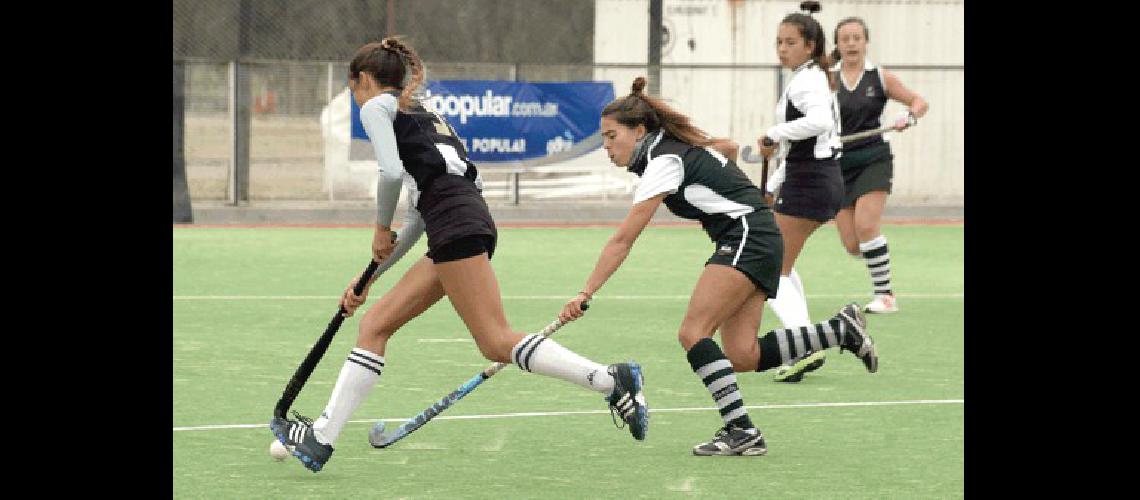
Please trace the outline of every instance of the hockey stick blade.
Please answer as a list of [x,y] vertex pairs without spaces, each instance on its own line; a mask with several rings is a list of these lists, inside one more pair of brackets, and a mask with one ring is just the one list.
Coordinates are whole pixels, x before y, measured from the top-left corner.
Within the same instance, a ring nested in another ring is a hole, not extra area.
[[[491,366],[474,376],[458,388],[429,407],[416,416],[406,421],[391,432],[386,432],[386,426],[383,421],[376,421],[369,432],[369,442],[373,447],[382,449],[387,447],[417,430],[471,392],[486,380],[490,378],[508,364],[497,361]],[[566,324],[556,319],[541,331],[540,335],[547,337],[551,335]],[[581,307],[583,311],[589,308],[589,303],[583,303]]]

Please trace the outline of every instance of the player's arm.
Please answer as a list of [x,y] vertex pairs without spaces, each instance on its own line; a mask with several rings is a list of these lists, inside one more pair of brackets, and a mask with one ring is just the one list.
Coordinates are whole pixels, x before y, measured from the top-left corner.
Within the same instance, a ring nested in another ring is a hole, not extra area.
[[881,73],[883,77],[883,81],[888,97],[907,106],[907,112],[916,118],[921,118],[928,110],[929,106],[925,99],[915,92],[906,87],[895,74],[880,68]]
[[606,243],[594,269],[587,280],[583,291],[589,299],[605,283],[620,266],[628,255],[637,239],[649,222],[664,198],[668,194],[662,193],[634,205],[619,227]]
[[677,192],[683,179],[684,171],[681,159],[673,154],[654,158],[647,166],[634,196],[634,203],[629,213],[605,245],[594,268],[581,291],[565,305],[559,317],[564,322],[578,318],[583,314],[581,304],[590,300],[620,266],[629,254],[633,245],[667,195]]
[[715,138],[709,146],[720,153],[734,163],[739,163],[738,159],[739,145],[732,140],[727,138]]
[[826,78],[820,79],[805,79],[801,77],[789,85],[788,99],[796,109],[800,110],[805,115],[797,119],[772,126],[766,132],[766,136],[776,143],[786,140],[802,140],[818,136],[835,129],[838,125],[832,111],[832,96]]
[[359,278],[353,278],[342,295],[341,304],[345,309],[347,317],[351,317],[359,306],[363,305],[367,299],[370,288],[380,276],[402,258],[408,251],[417,242],[424,232],[424,221],[416,209],[409,207],[405,215],[401,229],[396,234],[393,251],[389,257],[382,260],[359,296],[354,294],[354,288]]
[[374,260],[382,261],[388,257],[392,250],[390,235],[390,227],[401,190],[404,167],[398,153],[393,124],[398,104],[395,97],[389,94],[381,94],[367,101],[361,109],[360,118],[372,144],[379,166],[377,180],[377,214],[373,245]]

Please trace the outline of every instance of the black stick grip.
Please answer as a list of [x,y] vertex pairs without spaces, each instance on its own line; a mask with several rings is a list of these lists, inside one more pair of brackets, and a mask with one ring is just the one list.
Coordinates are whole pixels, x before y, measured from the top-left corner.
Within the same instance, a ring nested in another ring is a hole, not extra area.
[[[372,259],[353,288],[353,293],[358,296],[362,294],[365,288],[378,267],[380,263]],[[342,306],[340,309],[340,316],[343,316],[347,312]]]
[[[762,194],[767,194],[767,187],[769,156],[763,156],[762,161],[762,167],[761,188]],[[766,147],[769,147],[775,144],[768,136],[764,136],[761,141],[762,145]]]
[[[289,381],[274,409],[274,417],[285,418],[286,413],[315,368],[327,350],[335,334],[345,319],[345,309],[339,305],[338,312],[329,323],[325,331],[313,346]],[[356,295],[360,295],[378,267],[379,263],[371,260],[353,290]]]

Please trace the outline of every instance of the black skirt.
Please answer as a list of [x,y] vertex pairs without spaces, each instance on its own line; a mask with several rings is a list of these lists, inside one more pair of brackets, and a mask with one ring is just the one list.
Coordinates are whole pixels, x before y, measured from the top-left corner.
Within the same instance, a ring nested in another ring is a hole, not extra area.
[[418,197],[417,209],[423,218],[428,242],[428,257],[437,254],[448,245],[466,237],[475,236],[489,237],[487,248],[489,256],[493,253],[497,234],[497,230],[486,203],[481,194],[472,181],[462,176],[446,174],[435,178]]
[[785,165],[785,179],[779,189],[772,209],[779,214],[826,222],[834,218],[841,207],[844,196],[844,182],[838,160],[834,159],[821,160],[787,161]]

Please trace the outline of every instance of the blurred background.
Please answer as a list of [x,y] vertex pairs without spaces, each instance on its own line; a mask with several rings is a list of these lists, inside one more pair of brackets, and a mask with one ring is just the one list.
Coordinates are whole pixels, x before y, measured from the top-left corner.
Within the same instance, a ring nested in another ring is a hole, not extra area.
[[[789,72],[778,67],[774,40],[780,18],[799,9],[799,1],[749,0],[173,0],[174,223],[370,223],[374,217],[376,163],[367,144],[350,136],[351,102],[346,86],[348,61],[359,46],[391,34],[401,34],[423,57],[430,81],[491,80],[502,82],[602,82],[612,86],[615,97],[626,95],[635,76],[650,78],[649,93],[661,96],[708,132],[750,146],[775,119],[775,105]],[[830,53],[836,21],[849,16],[863,17],[871,31],[867,58],[891,71],[930,103],[930,110],[917,127],[889,136],[895,156],[895,177],[886,217],[962,217],[964,201],[964,76],[964,1],[825,0],[817,18],[825,28]],[[476,162],[485,180],[485,195],[497,219],[549,221],[620,220],[628,208],[637,177],[613,166],[601,149],[578,137],[580,146],[572,155],[552,153],[550,157]],[[739,163],[759,185],[760,164]],[[904,108],[892,100],[883,115],[890,118]],[[657,219],[673,220],[663,209]]]

